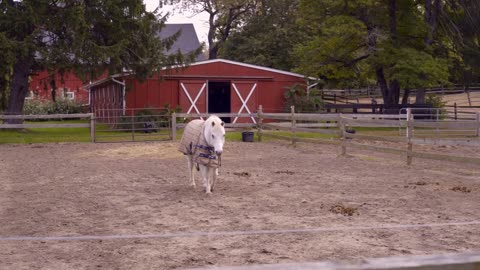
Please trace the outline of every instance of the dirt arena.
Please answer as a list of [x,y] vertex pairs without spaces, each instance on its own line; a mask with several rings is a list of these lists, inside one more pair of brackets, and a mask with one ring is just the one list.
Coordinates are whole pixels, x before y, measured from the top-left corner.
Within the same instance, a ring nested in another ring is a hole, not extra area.
[[[163,269],[322,261],[355,261],[370,257],[480,251],[480,167],[472,165],[424,160],[417,160],[409,168],[401,157],[365,152],[352,152],[346,157],[338,157],[339,147],[321,145],[301,144],[296,148],[281,142],[252,143],[226,142],[219,182],[213,195],[203,194],[200,182],[195,190],[187,184],[186,161],[171,142],[133,144],[60,144],[0,145],[0,269]],[[448,148],[443,151],[464,151],[457,148]],[[478,155],[478,151],[470,149],[468,154]],[[466,226],[457,223],[476,221]],[[436,224],[441,226],[428,227],[423,224]]]

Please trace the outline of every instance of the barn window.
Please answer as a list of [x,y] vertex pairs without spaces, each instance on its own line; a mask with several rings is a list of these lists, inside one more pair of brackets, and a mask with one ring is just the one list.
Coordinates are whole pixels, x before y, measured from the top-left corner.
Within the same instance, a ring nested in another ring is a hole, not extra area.
[[65,92],[64,93],[64,99],[73,100],[75,99],[75,93],[71,91],[67,91]]

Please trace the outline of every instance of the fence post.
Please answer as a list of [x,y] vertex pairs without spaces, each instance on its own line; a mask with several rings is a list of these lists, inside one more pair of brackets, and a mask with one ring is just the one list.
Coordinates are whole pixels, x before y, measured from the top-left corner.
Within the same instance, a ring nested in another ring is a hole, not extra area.
[[341,149],[341,155],[344,156],[346,155],[346,141],[345,130],[346,132],[345,122],[343,118],[342,114],[339,114],[339,118],[338,122],[340,130]]
[[295,106],[291,106],[291,119],[292,127],[291,125],[292,133],[292,138],[291,136],[292,141],[292,145],[295,146],[296,146],[296,125],[295,110]]
[[454,106],[454,119],[457,120],[457,104],[455,101]]
[[172,141],[176,141],[176,114],[177,113],[173,112],[171,118],[171,135]]
[[413,121],[414,121],[412,113],[411,108],[407,108],[407,130],[406,134],[407,138],[407,151],[406,155],[407,157],[407,165],[411,165],[412,161],[412,151],[413,147],[412,143],[413,127]]
[[95,115],[94,113],[90,113],[90,128],[91,142],[94,143],[96,142],[95,133],[96,133],[95,130]]
[[131,124],[132,130],[132,141],[135,141],[135,115],[133,111],[132,113],[132,126]]
[[262,132],[263,116],[263,112],[262,105],[259,105],[258,111],[257,114],[258,119],[257,124],[257,133],[258,141],[261,142],[262,140]]
[[476,136],[480,138],[480,112],[477,112],[476,117],[477,127],[476,132]]

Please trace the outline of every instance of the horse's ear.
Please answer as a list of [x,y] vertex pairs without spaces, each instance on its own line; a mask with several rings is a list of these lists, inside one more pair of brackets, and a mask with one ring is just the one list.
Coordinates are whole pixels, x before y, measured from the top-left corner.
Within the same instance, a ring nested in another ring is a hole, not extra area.
[[221,126],[224,126],[225,124],[226,123],[222,121],[221,124]]
[[212,122],[212,127],[215,126],[215,122]]

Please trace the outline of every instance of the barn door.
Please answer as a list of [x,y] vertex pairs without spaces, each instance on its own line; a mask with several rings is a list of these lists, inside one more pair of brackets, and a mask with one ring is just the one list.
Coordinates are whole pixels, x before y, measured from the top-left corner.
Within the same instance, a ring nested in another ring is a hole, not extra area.
[[[231,107],[232,113],[252,113],[256,111],[257,105],[257,82],[247,81],[232,81],[231,86],[232,91],[231,98]],[[247,118],[243,118],[235,117],[232,123],[256,123],[256,122],[254,117]]]
[[179,104],[182,108],[182,112],[191,113],[206,113],[206,103],[207,81],[190,80],[188,81],[180,81],[179,98]]

